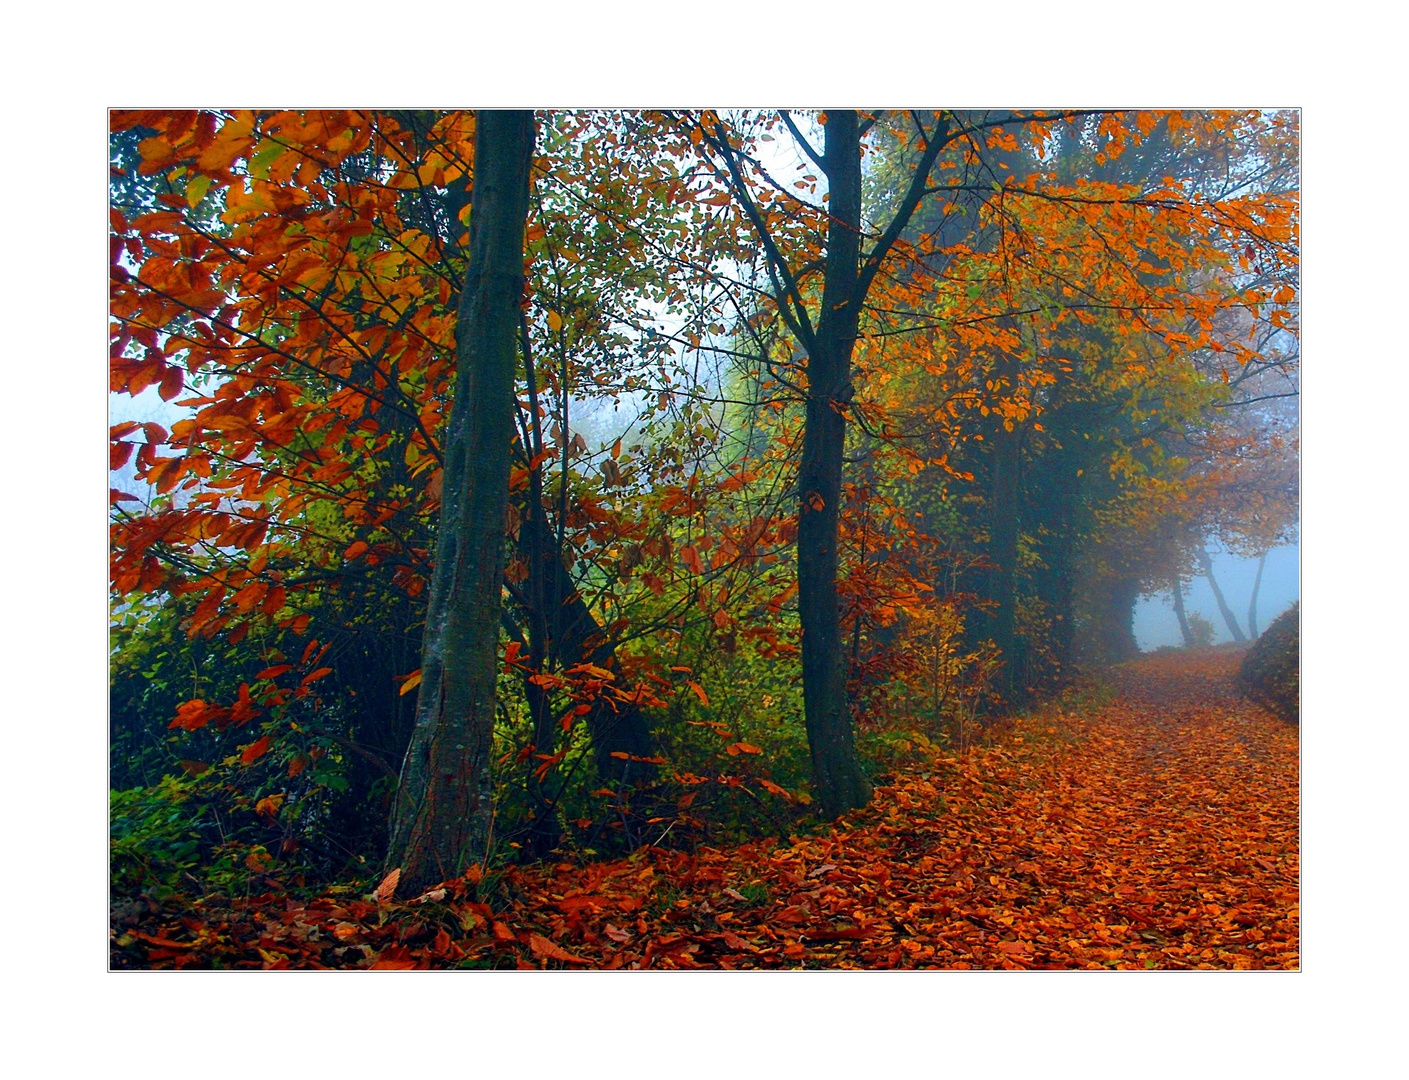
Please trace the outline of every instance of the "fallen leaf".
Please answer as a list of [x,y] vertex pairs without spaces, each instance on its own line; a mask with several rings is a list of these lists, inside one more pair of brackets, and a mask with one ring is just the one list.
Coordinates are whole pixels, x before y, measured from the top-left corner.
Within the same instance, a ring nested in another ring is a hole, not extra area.
[[378,903],[385,903],[392,900],[401,875],[401,870],[398,866],[388,873],[382,880],[374,892],[374,897]]

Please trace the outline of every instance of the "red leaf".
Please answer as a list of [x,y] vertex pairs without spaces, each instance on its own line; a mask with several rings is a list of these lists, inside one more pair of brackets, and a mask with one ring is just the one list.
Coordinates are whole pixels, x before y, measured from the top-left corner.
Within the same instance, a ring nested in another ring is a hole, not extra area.
[[180,394],[184,386],[183,372],[178,366],[167,367],[160,381],[158,392],[160,397],[166,401],[170,401]]

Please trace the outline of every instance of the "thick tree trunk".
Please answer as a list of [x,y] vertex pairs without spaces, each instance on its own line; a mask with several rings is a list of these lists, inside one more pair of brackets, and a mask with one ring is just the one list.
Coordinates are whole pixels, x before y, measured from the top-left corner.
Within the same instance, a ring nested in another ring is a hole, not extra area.
[[1109,582],[1104,593],[1102,607],[1099,613],[1098,639],[1100,652],[1108,662],[1122,662],[1140,655],[1140,650],[1133,631],[1134,608],[1140,592],[1140,582],[1138,578],[1118,578]]
[[[560,668],[586,662],[610,670],[616,670],[615,648],[579,593],[556,550],[555,540],[544,517],[531,511],[520,532],[520,551],[526,555],[535,550],[547,552],[547,556],[530,564],[528,595],[543,605],[544,616],[530,613],[531,634],[546,632],[547,638],[530,650],[530,662],[540,671],[549,653]],[[599,702],[586,717],[599,776],[604,780],[644,781],[655,778],[657,769],[649,763],[629,761],[630,757],[648,757],[654,754],[654,744],[644,712],[636,708]],[[534,725],[540,752],[550,753],[558,725],[545,706],[546,726]],[[626,753],[627,759],[611,756]]]
[[1259,636],[1257,616],[1257,605],[1261,582],[1268,552],[1264,551],[1259,558],[1257,570],[1249,604],[1248,615],[1248,631],[1251,639],[1256,640]]
[[1216,579],[1213,572],[1211,557],[1205,549],[1199,548],[1198,555],[1201,566],[1210,586],[1218,606],[1228,628],[1235,642],[1242,642],[1246,639],[1231,608],[1228,604]]
[[481,111],[478,116],[469,259],[457,313],[457,380],[451,418],[445,439],[442,508],[424,638],[416,724],[403,766],[393,816],[387,866],[402,869],[398,892],[408,896],[460,873],[485,854],[492,809],[488,766],[493,730],[519,312],[523,288],[523,248],[535,127],[531,110]]
[[1189,625],[1185,608],[1182,587],[1182,582],[1177,576],[1172,583],[1173,608],[1177,618],[1185,648],[1192,648],[1194,644],[1193,636]]
[[858,763],[846,691],[837,579],[842,462],[845,438],[845,407],[851,401],[850,363],[858,331],[860,298],[856,296],[860,253],[861,174],[859,121],[854,111],[838,110],[827,115],[823,161],[829,184],[829,214],[822,303],[814,349],[807,359],[808,394],[799,481],[800,511],[798,539],[799,600],[805,721],[811,752],[813,779],[823,813],[832,818],[867,803],[871,792]]
[[988,620],[989,633],[1002,659],[1002,666],[996,680],[997,688],[1006,700],[1013,700],[1019,686],[1015,634],[1016,567],[1019,532],[1019,506],[1021,447],[1020,429],[1006,430],[1000,422],[990,434],[992,463],[989,524],[990,539],[988,557],[992,565],[988,577],[987,599],[996,605]]

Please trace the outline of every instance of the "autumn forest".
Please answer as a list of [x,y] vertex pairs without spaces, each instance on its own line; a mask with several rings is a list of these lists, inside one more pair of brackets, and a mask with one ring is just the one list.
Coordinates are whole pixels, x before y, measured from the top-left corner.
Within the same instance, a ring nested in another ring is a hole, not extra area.
[[[1294,969],[1299,968],[1299,612],[1257,609],[1267,553],[1298,538],[1300,118],[1294,110],[1050,110],[411,111],[121,111],[110,113],[109,965],[123,969]],[[1171,602],[1182,644],[1141,652],[1132,616],[1152,596]],[[1257,563],[1252,603],[1219,590],[1214,551]],[[1195,579],[1211,586],[1231,644],[1184,601]]]

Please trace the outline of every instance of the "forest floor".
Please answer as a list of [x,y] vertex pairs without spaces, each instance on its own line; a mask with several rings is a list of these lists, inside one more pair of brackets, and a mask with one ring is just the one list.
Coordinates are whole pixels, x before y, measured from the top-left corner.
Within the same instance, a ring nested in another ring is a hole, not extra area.
[[180,910],[156,910],[113,929],[113,967],[592,968],[1296,969],[1299,962],[1298,731],[1238,697],[1232,682],[1241,652],[1214,649],[1152,654],[1108,672],[1113,700],[1075,713],[1051,707],[1002,725],[964,755],[926,747],[878,788],[870,806],[813,835],[686,852],[649,848],[615,861],[549,864],[459,880],[408,905],[335,892],[307,901],[281,895],[193,901]]

